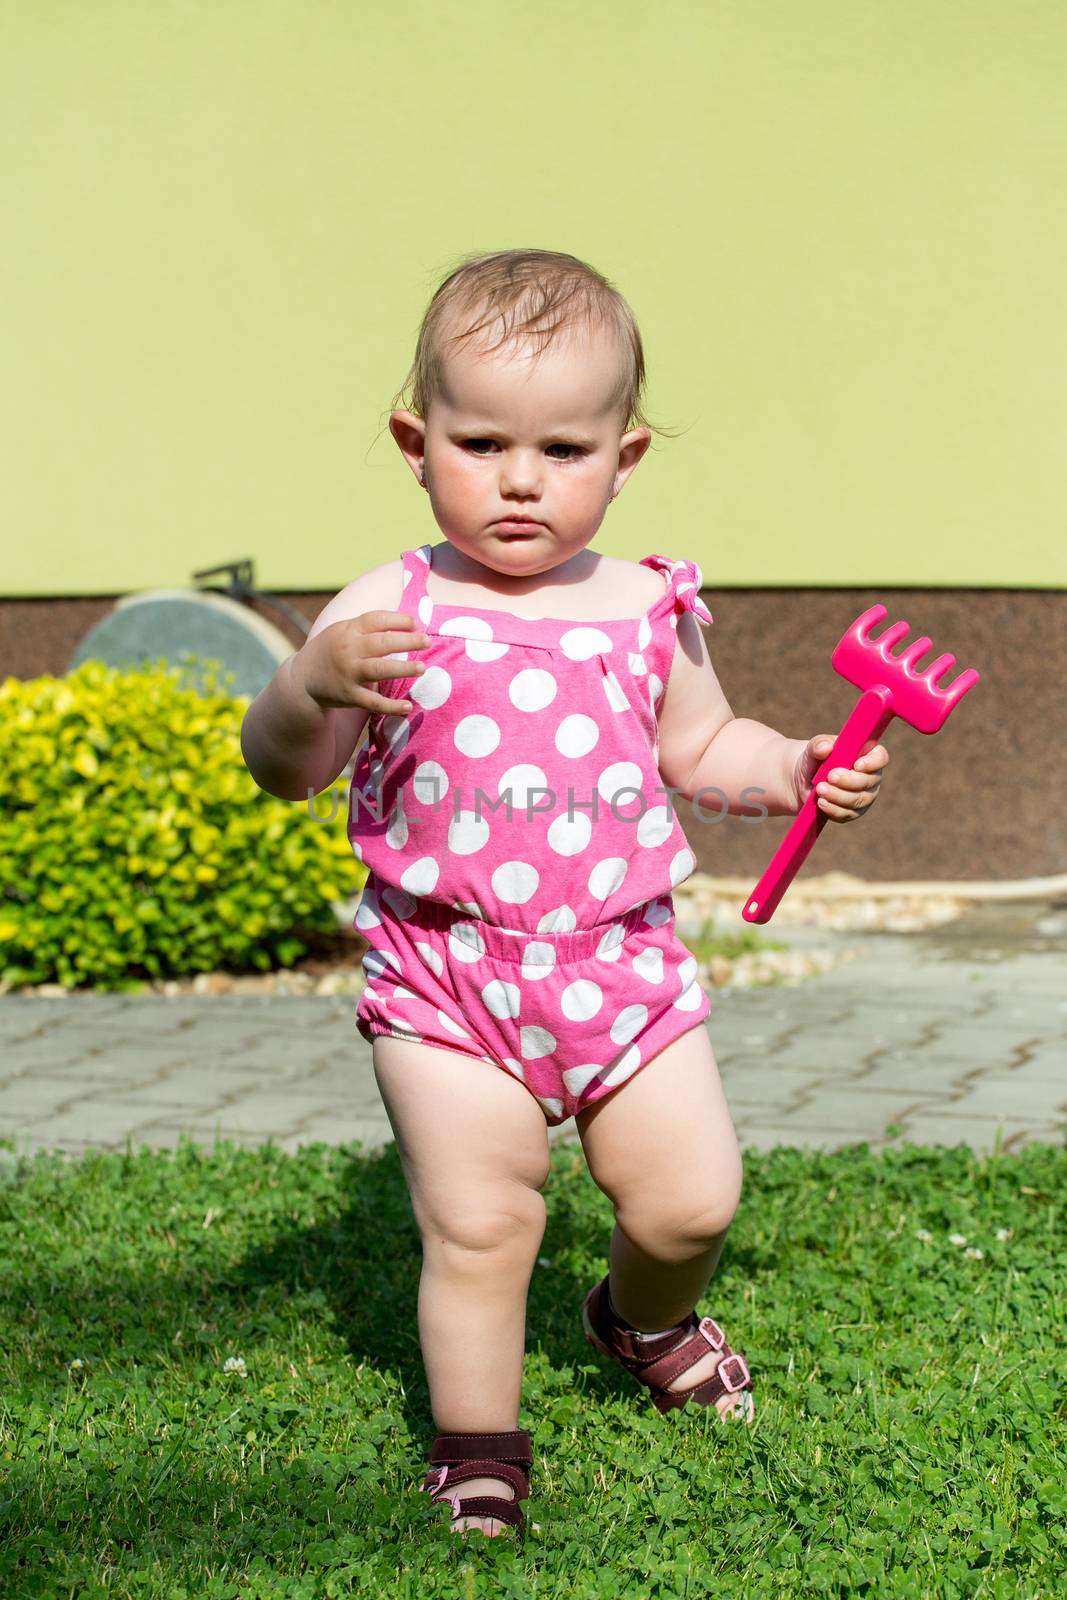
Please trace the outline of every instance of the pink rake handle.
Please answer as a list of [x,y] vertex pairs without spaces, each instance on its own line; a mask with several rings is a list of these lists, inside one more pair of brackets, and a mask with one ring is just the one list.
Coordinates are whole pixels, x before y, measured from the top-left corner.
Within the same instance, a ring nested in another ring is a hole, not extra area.
[[887,687],[879,685],[865,690],[844,724],[830,752],[813,776],[811,790],[765,871],[746,902],[741,915],[745,921],[762,924],[770,919],[792,881],[809,854],[829,816],[817,806],[816,786],[835,768],[851,768],[867,741],[879,739],[896,713],[892,705],[892,693]]
[[831,664],[840,675],[863,691],[828,755],[812,776],[811,791],[741,912],[746,922],[764,923],[769,920],[830,816],[818,808],[816,786],[836,767],[851,769],[868,741],[877,742],[895,715],[926,735],[938,731],[957,704],[980,679],[974,669],[966,669],[947,687],[937,681],[957,660],[951,653],[942,655],[921,670],[916,664],[933,642],[928,636],[921,637],[896,656],[891,649],[909,631],[907,621],[895,621],[875,640],[869,630],[887,615],[885,606],[876,603],[855,620],[835,648]]

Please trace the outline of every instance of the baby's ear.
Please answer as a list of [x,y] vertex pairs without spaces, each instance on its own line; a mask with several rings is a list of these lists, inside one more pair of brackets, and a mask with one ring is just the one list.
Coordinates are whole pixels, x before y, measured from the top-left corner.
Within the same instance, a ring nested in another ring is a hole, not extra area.
[[652,437],[651,430],[647,427],[640,427],[623,434],[619,444],[619,472],[615,494],[619,492],[628,477],[643,457],[651,443]]
[[389,416],[389,430],[416,477],[421,481],[425,451],[425,440],[426,430],[424,422],[407,410],[394,410]]

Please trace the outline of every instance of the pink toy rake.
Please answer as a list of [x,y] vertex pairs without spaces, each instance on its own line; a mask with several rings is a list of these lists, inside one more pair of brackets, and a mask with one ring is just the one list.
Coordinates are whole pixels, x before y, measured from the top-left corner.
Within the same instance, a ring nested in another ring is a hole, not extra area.
[[946,688],[935,683],[956,661],[956,656],[944,653],[919,673],[914,665],[933,642],[923,635],[897,657],[889,651],[910,629],[907,620],[893,623],[874,641],[869,631],[887,615],[886,607],[877,603],[859,616],[842,637],[832,654],[832,665],[840,675],[863,691],[828,755],[812,777],[811,791],[742,910],[744,921],[761,924],[768,922],[830,817],[818,809],[816,787],[834,768],[851,768],[868,740],[878,741],[895,715],[923,733],[937,732],[962,698],[979,680],[979,672],[967,668]]

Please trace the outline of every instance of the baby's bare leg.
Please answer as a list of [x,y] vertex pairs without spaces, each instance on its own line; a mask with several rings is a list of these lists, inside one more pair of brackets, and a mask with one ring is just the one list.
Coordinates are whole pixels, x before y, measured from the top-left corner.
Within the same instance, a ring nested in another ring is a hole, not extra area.
[[[540,1192],[550,1171],[546,1118],[527,1089],[502,1068],[456,1052],[380,1035],[372,1044],[375,1074],[396,1140],[424,1250],[418,1301],[419,1332],[435,1424],[439,1432],[498,1432],[517,1428],[521,1391],[528,1284],[545,1229],[546,1207]],[[500,1480],[478,1479],[462,1484],[462,1495],[497,1494],[512,1498],[511,1486]],[[479,1526],[491,1534],[507,1528],[496,1518],[461,1518],[454,1527]]]
[[[660,1330],[685,1319],[701,1297],[715,1272],[741,1192],[743,1163],[707,1029],[701,1025],[680,1036],[611,1095],[575,1117],[592,1177],[613,1203],[616,1221],[610,1249],[609,1296],[617,1315],[641,1330]],[[713,1373],[720,1357],[710,1354],[669,1385],[675,1389],[690,1389]],[[717,1403],[720,1413],[741,1406],[750,1412],[750,1399],[723,1395]]]

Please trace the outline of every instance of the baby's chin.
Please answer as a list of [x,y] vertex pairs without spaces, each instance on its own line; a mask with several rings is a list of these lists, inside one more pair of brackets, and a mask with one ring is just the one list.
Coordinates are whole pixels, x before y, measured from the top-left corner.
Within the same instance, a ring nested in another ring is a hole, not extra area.
[[444,536],[458,553],[503,576],[531,577],[550,572],[581,555],[593,537],[579,544],[572,540],[563,545],[548,528],[541,526],[528,533],[513,533],[492,528],[476,538],[461,543]]
[[501,575],[530,577],[554,569],[563,558],[550,542],[534,538],[510,539],[499,537],[480,548],[478,559],[485,566]]
[[561,543],[548,529],[540,527],[527,534],[492,530],[491,542],[485,547],[484,561],[488,564],[499,562],[502,570],[512,572],[521,569],[525,574],[550,570],[580,555],[590,541]]

